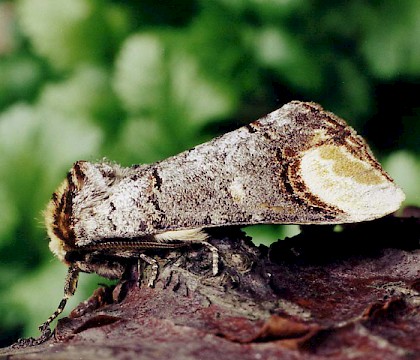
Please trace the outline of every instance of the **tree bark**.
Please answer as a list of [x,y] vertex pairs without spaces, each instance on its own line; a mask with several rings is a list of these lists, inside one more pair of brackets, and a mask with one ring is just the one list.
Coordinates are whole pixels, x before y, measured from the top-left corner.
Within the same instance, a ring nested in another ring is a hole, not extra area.
[[155,254],[160,270],[154,289],[146,286],[150,269],[146,266],[140,275],[141,287],[137,284],[138,275],[136,265],[128,272],[129,276],[114,287],[98,288],[91,298],[78,306],[69,317],[59,320],[54,337],[42,345],[20,349],[0,349],[0,356],[10,359],[73,359],[77,358],[124,359],[250,359],[411,359],[420,358],[420,265],[418,209],[410,209],[415,217],[396,218],[391,216],[377,221],[345,226],[342,232],[334,232],[331,227],[309,226],[296,237],[277,242],[268,248],[264,246],[257,247],[237,228],[221,228],[211,232],[211,243],[220,250],[219,275],[213,277],[211,255],[207,248],[198,246],[178,251]]

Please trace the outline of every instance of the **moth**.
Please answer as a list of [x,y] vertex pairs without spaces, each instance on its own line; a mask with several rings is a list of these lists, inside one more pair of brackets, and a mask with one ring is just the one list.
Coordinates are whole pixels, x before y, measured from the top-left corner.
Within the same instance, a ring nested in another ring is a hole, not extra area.
[[152,260],[143,253],[147,250],[181,247],[200,242],[213,252],[213,274],[217,274],[217,249],[207,242],[206,229],[231,225],[268,224],[339,224],[374,220],[397,210],[405,196],[375,158],[365,141],[343,120],[314,103],[294,101],[256,121],[175,156],[153,164],[132,166],[127,168],[105,161],[96,163],[77,161],[52,197],[45,212],[45,223],[50,240],[49,249],[69,267],[63,297],[57,309],[40,328],[42,334],[39,339],[32,339],[32,344],[44,341],[51,336],[50,323],[62,312],[68,299],[76,290],[79,272],[96,273],[108,278],[120,278],[124,270],[124,259],[142,259],[156,267]]

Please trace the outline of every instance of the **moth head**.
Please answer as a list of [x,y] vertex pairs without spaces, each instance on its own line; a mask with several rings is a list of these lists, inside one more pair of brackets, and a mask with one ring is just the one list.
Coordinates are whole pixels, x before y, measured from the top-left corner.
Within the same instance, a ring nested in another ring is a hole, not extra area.
[[73,201],[78,191],[83,187],[85,180],[85,175],[84,168],[88,163],[81,161],[77,161],[69,172],[66,179],[64,180],[53,194],[44,212],[45,223],[48,235],[50,239],[49,248],[61,261],[68,263],[66,259],[66,253],[75,247],[75,235],[73,229]]
[[93,200],[98,193],[105,193],[109,187],[120,177],[124,176],[124,170],[119,166],[105,162],[96,163],[92,163],[85,161],[77,161],[69,171],[66,178],[54,193],[44,212],[45,225],[50,239],[49,249],[62,261],[68,264],[70,263],[66,258],[66,253],[75,250],[79,250],[83,239],[75,234],[74,228],[77,220],[74,215],[78,211],[77,209]]

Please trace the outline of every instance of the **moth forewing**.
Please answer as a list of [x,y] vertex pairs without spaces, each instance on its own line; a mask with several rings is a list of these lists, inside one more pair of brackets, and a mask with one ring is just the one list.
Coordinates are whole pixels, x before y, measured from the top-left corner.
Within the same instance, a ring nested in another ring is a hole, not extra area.
[[[205,244],[213,252],[213,263],[217,256],[217,249],[206,242],[205,228],[225,226],[272,223],[287,224],[334,224],[356,222],[375,219],[397,210],[404,199],[404,195],[374,157],[364,140],[340,118],[324,110],[317,104],[294,101],[254,122],[173,157],[154,164],[125,168],[109,162],[90,163],[83,161],[76,162],[48,205],[45,215],[47,230],[51,240],[50,248],[55,255],[70,266],[69,279],[74,282],[76,270],[95,272],[110,277],[119,275],[118,258],[139,257],[146,249],[173,248],[196,242]],[[44,330],[57,314],[58,310],[44,325]]]

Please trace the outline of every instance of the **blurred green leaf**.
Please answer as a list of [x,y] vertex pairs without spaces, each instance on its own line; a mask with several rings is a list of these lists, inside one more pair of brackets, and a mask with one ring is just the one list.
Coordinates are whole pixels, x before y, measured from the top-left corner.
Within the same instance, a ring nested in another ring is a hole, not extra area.
[[48,59],[52,67],[60,70],[69,69],[81,62],[99,62],[105,58],[109,45],[109,30],[106,20],[104,2],[99,0],[20,0],[18,9],[20,24],[24,33],[28,36],[35,51],[40,55]]
[[72,75],[59,82],[51,82],[46,85],[40,95],[38,102],[39,106],[70,117],[82,117],[96,122],[105,130],[114,129],[117,127],[112,122],[122,123],[120,106],[116,97],[111,87],[111,77],[109,71],[102,67],[95,66],[82,65],[74,69]]
[[287,237],[292,237],[300,233],[299,225],[254,225],[243,228],[247,235],[251,237],[253,241],[257,246],[261,244],[268,246],[273,243],[279,240],[283,239]]
[[406,195],[405,203],[408,205],[420,206],[420,187],[419,183],[420,175],[420,160],[412,153],[405,151],[397,151],[389,156],[384,163],[384,167],[389,174],[391,175],[398,185],[402,188]]
[[172,148],[168,144],[169,140],[165,136],[166,132],[165,131],[157,120],[152,118],[144,118],[139,117],[135,118],[129,118],[120,133],[118,152],[125,154],[125,159],[119,159],[127,164],[151,162],[157,161],[171,155]]
[[409,75],[419,76],[420,68],[420,44],[418,40],[420,35],[420,3],[415,0],[407,0],[403,2],[399,2],[388,0],[376,4],[367,8],[368,12],[368,21],[366,21],[366,30],[365,38],[362,44],[362,50],[374,73],[379,77],[387,79]]
[[322,72],[321,64],[316,56],[309,48],[305,49],[295,36],[286,29],[267,27],[257,34],[255,40],[256,50],[256,57],[258,57],[262,65],[272,69],[282,78],[296,87],[306,91],[318,91],[323,84]]
[[0,109],[16,101],[24,99],[32,99],[35,95],[42,81],[43,71],[41,64],[34,59],[26,55],[22,55],[18,55],[0,58]]
[[147,114],[156,112],[156,109],[165,103],[165,94],[163,90],[167,80],[168,70],[165,66],[166,49],[163,40],[157,34],[134,34],[124,42],[117,58],[114,77],[114,88],[116,93],[121,100],[127,112],[135,114],[142,113]]
[[14,229],[18,221],[18,210],[13,200],[10,195],[11,195],[0,182],[0,214],[2,214],[0,224],[0,249],[6,242],[11,241],[11,236]]

